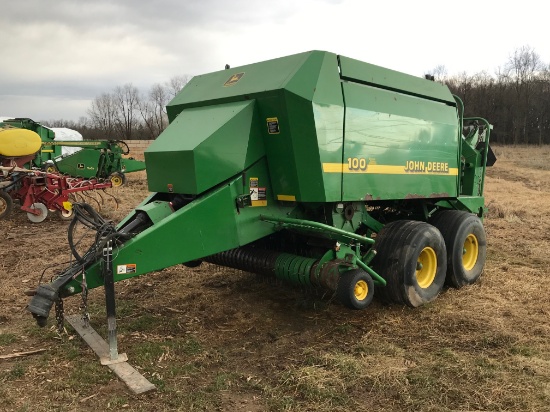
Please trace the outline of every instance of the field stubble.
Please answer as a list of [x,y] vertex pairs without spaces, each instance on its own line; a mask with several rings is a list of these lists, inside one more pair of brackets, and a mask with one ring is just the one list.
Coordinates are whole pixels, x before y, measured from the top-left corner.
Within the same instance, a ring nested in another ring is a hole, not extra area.
[[[29,224],[21,211],[0,223],[0,355],[45,348],[45,353],[21,358],[0,360],[0,396],[5,411],[108,410],[162,411],[166,410],[281,411],[533,411],[550,410],[550,278],[548,274],[550,231],[550,148],[499,147],[495,149],[499,161],[488,172],[485,191],[490,213],[485,222],[489,247],[486,270],[477,284],[460,290],[446,289],[434,303],[418,309],[383,305],[376,300],[366,311],[352,312],[322,296],[263,279],[250,274],[206,264],[194,270],[178,266],[116,284],[120,351],[127,352],[131,363],[158,387],[157,391],[135,397],[106,367],[102,367],[91,351],[70,328],[59,337],[51,319],[48,329],[38,329],[25,309],[28,298],[22,292],[35,284],[45,266],[67,260],[69,253],[66,237],[67,223],[51,218],[38,225]],[[107,204],[102,212],[117,222],[148,194],[144,172],[129,175],[129,186],[111,191],[121,203],[117,211]],[[105,315],[102,288],[90,292],[89,307],[94,327],[105,336]],[[67,312],[79,311],[80,298],[66,299]]]

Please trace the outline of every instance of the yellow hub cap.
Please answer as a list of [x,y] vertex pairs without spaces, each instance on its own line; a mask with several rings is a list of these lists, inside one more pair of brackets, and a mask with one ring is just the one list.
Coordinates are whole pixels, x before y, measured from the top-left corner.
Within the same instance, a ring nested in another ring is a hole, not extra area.
[[360,280],[355,284],[354,291],[354,292],[356,299],[360,301],[363,300],[367,297],[368,293],[368,286],[365,280]]
[[429,287],[433,282],[435,278],[437,270],[437,257],[435,251],[430,247],[425,247],[421,252],[419,256],[417,261],[416,274],[416,279],[419,286],[424,289]]
[[479,252],[479,247],[478,243],[477,238],[474,234],[469,234],[464,242],[463,251],[462,261],[464,269],[469,271],[473,269],[477,261],[478,256]]
[[118,187],[122,185],[122,178],[119,176],[112,176],[111,179],[110,178],[113,187]]

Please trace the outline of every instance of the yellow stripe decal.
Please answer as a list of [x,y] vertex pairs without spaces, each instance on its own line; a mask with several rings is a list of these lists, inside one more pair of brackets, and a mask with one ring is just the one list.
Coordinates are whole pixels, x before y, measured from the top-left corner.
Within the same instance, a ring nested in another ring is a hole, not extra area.
[[100,146],[104,143],[101,141],[44,141],[46,142],[42,142],[42,146]]
[[277,195],[277,199],[281,201],[296,201],[296,197],[293,195]]
[[324,163],[322,164],[323,168],[323,172],[328,173],[342,173],[343,169],[344,166],[348,166],[340,163]]
[[360,170],[362,169],[353,170],[349,169],[348,164],[334,163],[323,163],[323,172],[328,173],[366,174],[382,174],[405,175],[415,175],[422,174],[433,175],[456,176],[458,175],[458,168],[449,168],[448,172],[428,170],[428,169],[421,171],[406,171],[406,166],[385,165],[371,164],[366,167],[366,169]]

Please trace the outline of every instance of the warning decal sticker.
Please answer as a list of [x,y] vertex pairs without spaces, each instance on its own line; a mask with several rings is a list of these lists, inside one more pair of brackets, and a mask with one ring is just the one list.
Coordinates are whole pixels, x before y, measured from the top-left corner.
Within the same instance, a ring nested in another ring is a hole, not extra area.
[[253,207],[258,206],[267,206],[267,202],[266,187],[259,187],[259,183],[258,178],[249,178],[249,191],[251,202]]
[[267,123],[268,133],[271,134],[278,134],[280,133],[279,122],[278,124],[278,119],[277,117],[273,117],[271,118],[267,118]]
[[124,265],[117,265],[117,274],[129,274],[136,273],[136,264],[128,264]]

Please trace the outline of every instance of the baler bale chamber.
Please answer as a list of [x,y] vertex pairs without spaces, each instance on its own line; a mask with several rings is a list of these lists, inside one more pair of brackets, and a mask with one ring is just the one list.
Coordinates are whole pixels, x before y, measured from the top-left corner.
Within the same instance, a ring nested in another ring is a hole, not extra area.
[[445,283],[458,288],[476,281],[483,269],[486,251],[486,238],[482,222],[485,210],[483,194],[485,168],[492,153],[489,147],[490,124],[482,118],[463,119],[463,103],[441,84],[322,51],[313,51],[194,77],[168,105],[169,126],[145,151],[149,196],[119,224],[108,231],[96,215],[86,219],[103,231],[93,246],[84,254],[75,254],[76,262],[48,283],[39,286],[28,308],[43,325],[54,302],[62,298],[104,284],[103,250],[113,245],[112,261],[107,266],[117,281],[179,264],[194,266],[205,261],[275,277],[297,284],[322,288],[334,293],[345,306],[361,310],[371,303],[375,290],[387,300],[415,307],[435,299]]

